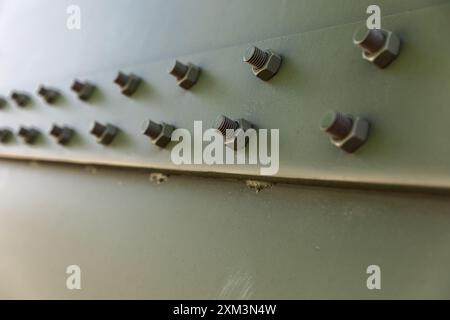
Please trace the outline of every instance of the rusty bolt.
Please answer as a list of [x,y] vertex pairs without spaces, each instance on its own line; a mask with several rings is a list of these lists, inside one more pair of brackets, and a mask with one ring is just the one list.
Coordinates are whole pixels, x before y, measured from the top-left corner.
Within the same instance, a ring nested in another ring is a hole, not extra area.
[[248,121],[244,119],[233,120],[221,114],[214,122],[213,129],[217,130],[224,138],[224,143],[226,146],[236,150],[242,149],[246,147],[249,141],[249,137],[247,131],[254,128],[253,124]]
[[12,135],[12,131],[8,129],[4,128],[0,129],[0,141],[1,143],[5,143],[9,140]]
[[29,95],[25,93],[16,91],[13,91],[11,94],[11,99],[14,100],[19,107],[24,107],[28,105],[31,101],[31,99]]
[[364,59],[374,64],[382,69],[385,68],[395,60],[400,53],[401,45],[401,41],[392,31],[374,29],[372,30],[368,30],[364,27],[356,31],[353,38],[354,44],[361,48],[363,50],[362,55]]
[[186,90],[191,88],[197,81],[199,77],[200,73],[200,68],[190,62],[186,65],[176,60],[175,62],[168,72],[176,78],[179,86]]
[[128,75],[121,72],[119,72],[115,80],[114,81],[121,89],[122,94],[129,96],[133,95],[138,88],[139,85],[142,79],[132,73]]
[[171,138],[172,134],[175,129],[174,126],[168,124],[163,122],[160,124],[156,123],[151,120],[147,120],[143,125],[143,134],[150,138],[151,142],[159,147],[164,148],[171,142]]
[[61,127],[57,125],[53,125],[50,131],[50,135],[54,137],[59,144],[64,145],[68,144],[69,142],[72,138],[74,134],[74,130],[66,126]]
[[111,144],[119,132],[119,130],[116,126],[109,124],[104,125],[98,122],[94,122],[94,123],[90,131],[90,133],[96,137],[97,138],[97,142],[106,146],[107,145]]
[[92,84],[88,82],[82,82],[78,80],[75,80],[71,88],[74,92],[76,92],[80,100],[86,101],[90,99],[93,94],[95,90],[95,86]]
[[243,61],[253,66],[252,67],[253,74],[262,80],[267,81],[277,74],[281,66],[282,61],[282,57],[276,53],[272,50],[263,50],[257,47],[253,46],[248,49],[247,50],[244,56]]
[[38,95],[40,95],[48,104],[52,104],[56,102],[56,101],[60,95],[60,94],[57,90],[45,87],[46,86],[40,86],[40,87],[38,90]]
[[34,128],[20,127],[18,132],[18,136],[21,137],[26,144],[34,144],[40,134],[40,132]]
[[365,143],[368,138],[370,125],[368,121],[359,117],[354,117],[350,115],[345,115],[339,112],[330,111],[321,119],[320,129],[324,132],[331,136],[330,141],[337,147],[349,153],[353,153]]

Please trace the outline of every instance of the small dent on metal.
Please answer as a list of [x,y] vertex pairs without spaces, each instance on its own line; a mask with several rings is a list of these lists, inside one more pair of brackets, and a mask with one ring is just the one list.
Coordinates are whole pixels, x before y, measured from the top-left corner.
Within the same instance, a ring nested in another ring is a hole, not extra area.
[[263,181],[253,180],[247,180],[246,183],[247,188],[248,188],[256,192],[257,193],[259,193],[264,190],[270,189],[273,187],[273,183]]
[[156,173],[151,173],[149,176],[149,181],[151,182],[159,185],[165,183],[169,180],[169,176],[163,173],[158,173],[154,172]]

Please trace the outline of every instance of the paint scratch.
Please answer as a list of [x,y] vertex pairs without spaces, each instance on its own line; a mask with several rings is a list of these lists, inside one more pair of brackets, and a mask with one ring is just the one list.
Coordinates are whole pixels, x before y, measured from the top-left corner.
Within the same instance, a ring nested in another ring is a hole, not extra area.
[[272,183],[254,180],[247,180],[246,182],[246,186],[250,189],[254,190],[257,194],[258,193],[266,189],[269,189],[273,187],[273,185]]
[[168,181],[169,177],[168,175],[161,173],[151,173],[149,177],[149,180],[153,183],[160,184],[164,183]]

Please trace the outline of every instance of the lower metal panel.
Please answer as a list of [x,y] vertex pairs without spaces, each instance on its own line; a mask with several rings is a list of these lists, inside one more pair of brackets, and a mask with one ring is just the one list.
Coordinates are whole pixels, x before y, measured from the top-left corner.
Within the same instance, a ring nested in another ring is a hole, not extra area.
[[[171,298],[408,298],[448,298],[450,291],[448,271],[450,267],[450,204],[448,197],[418,194],[373,192],[293,186],[280,184],[257,194],[246,188],[244,181],[173,176],[165,183],[159,185],[149,182],[149,172],[87,167],[53,166],[35,163],[11,163],[2,161],[0,167],[0,191],[3,199],[0,203],[0,298]],[[66,266],[78,264],[82,270],[82,291],[66,290]],[[374,292],[366,288],[366,267],[375,264],[382,268],[382,290]]]

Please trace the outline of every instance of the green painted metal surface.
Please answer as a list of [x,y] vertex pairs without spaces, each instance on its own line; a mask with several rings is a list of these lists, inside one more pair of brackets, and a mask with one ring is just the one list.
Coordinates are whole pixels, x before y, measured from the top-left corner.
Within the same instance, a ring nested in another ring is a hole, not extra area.
[[[192,129],[194,120],[204,120],[204,129],[209,128],[220,113],[236,118],[244,117],[261,128],[280,129],[280,169],[277,178],[415,187],[449,188],[449,173],[447,164],[450,157],[450,148],[446,148],[448,130],[446,114],[450,73],[447,43],[441,41],[441,31],[449,28],[450,4],[432,6],[393,14],[383,18],[383,26],[398,33],[405,43],[399,60],[382,72],[360,58],[361,53],[351,42],[353,31],[363,23],[347,18],[348,23],[332,26],[321,25],[321,28],[256,42],[261,47],[273,48],[284,56],[284,63],[279,74],[269,84],[258,81],[241,61],[243,53],[250,43],[214,49],[214,44],[207,51],[185,56],[177,56],[175,51],[170,56],[153,61],[142,54],[131,61],[122,57],[131,50],[119,37],[130,30],[128,26],[119,32],[116,44],[121,43],[123,49],[104,53],[110,58],[115,55],[128,61],[102,71],[92,65],[93,72],[73,74],[70,70],[73,63],[92,64],[100,59],[81,48],[80,56],[91,56],[75,60],[70,55],[58,52],[58,58],[66,60],[54,62],[70,75],[59,78],[52,78],[53,71],[39,72],[40,51],[31,53],[31,60],[37,63],[28,67],[39,70],[31,76],[20,67],[3,79],[2,91],[7,92],[17,88],[33,93],[41,82],[56,87],[64,93],[64,101],[55,107],[48,107],[36,97],[33,106],[20,110],[11,106],[2,112],[2,124],[14,128],[23,124],[36,127],[47,133],[53,122],[67,124],[78,132],[78,140],[69,148],[61,148],[49,136],[33,147],[17,143],[0,146],[1,156],[176,170],[254,175],[260,172],[255,166],[177,166],[172,163],[169,151],[163,151],[151,145],[141,133],[141,123],[147,119],[169,122],[181,128]],[[368,143],[354,155],[346,155],[333,147],[317,127],[321,116],[330,109],[338,110],[366,117],[372,124],[372,132]],[[203,70],[201,79],[191,92],[185,92],[176,86],[172,77],[167,75],[167,68],[174,58],[199,64]],[[100,147],[88,132],[94,120],[113,123],[121,128],[123,133],[111,148]],[[122,96],[112,81],[118,70],[131,71],[143,77],[146,83],[132,100]],[[100,91],[92,102],[80,103],[69,89],[75,76],[95,83]],[[99,31],[90,26],[89,5],[84,10],[87,27],[83,25],[81,35],[85,45],[105,47],[98,39]],[[53,32],[61,38],[63,34],[73,38],[71,32],[61,28]],[[146,48],[165,47],[159,42],[150,41],[145,43]],[[385,5],[383,12],[403,8]],[[224,30],[217,38],[221,39],[231,31]],[[169,27],[161,29],[164,34],[173,30]],[[4,62],[18,61],[12,56]],[[43,51],[54,52],[51,46]],[[154,22],[150,22],[146,28],[152,28]],[[136,40],[143,41],[136,33]],[[129,17],[135,13],[130,9]]]
[[[72,167],[22,163],[0,162],[0,253],[0,297],[5,298],[192,298],[198,299],[335,298],[448,298],[450,293],[448,271],[450,263],[450,205],[448,197],[407,193],[391,193],[304,187],[280,184],[258,193],[248,189],[243,181],[173,176],[165,183],[159,185],[149,181],[149,172],[87,167]],[[82,291],[70,291],[65,288],[66,266],[78,264],[82,270]],[[382,291],[369,291],[366,286],[366,267],[375,264],[382,268]]]
[[[449,1],[427,0],[377,1],[383,12],[383,26],[397,32],[405,42],[401,57],[387,70],[380,71],[360,59],[360,51],[351,44],[352,31],[363,23],[369,1],[332,0],[130,1],[11,1],[0,1],[0,94],[7,94],[12,88],[34,92],[41,82],[64,90],[64,103],[55,107],[44,106],[36,96],[33,106],[23,111],[11,105],[0,111],[0,124],[15,126],[22,123],[48,128],[52,122],[73,123],[83,133],[94,119],[114,121],[126,132],[112,150],[99,148],[84,132],[72,149],[64,150],[46,139],[32,149],[16,144],[0,148],[0,154],[133,166],[185,171],[191,175],[171,175],[166,183],[151,183],[148,169],[111,168],[0,160],[0,298],[222,298],[226,299],[289,298],[449,298],[450,288],[448,283],[450,206],[448,194],[414,193],[389,191],[393,186],[449,188],[447,110],[449,77],[448,44],[442,38],[450,26]],[[222,174],[244,174],[255,180],[256,170],[243,167],[174,167],[169,161],[169,153],[152,148],[146,140],[136,135],[143,119],[167,120],[189,128],[195,119],[210,122],[220,113],[245,117],[262,127],[281,129],[281,161],[280,180],[290,180],[293,184],[278,184],[257,194],[246,187],[244,180],[223,179]],[[318,129],[319,117],[330,108],[367,116],[374,124],[370,141],[354,156],[345,155],[332,147]],[[282,71],[270,84],[255,80],[241,60],[245,48],[252,43],[274,48],[286,57]],[[205,71],[192,92],[183,92],[165,72],[173,58],[198,63]],[[137,72],[146,82],[132,102],[122,97],[112,82],[118,70]],[[79,104],[68,89],[73,78],[94,80],[102,91],[90,105]],[[82,8],[82,28],[78,33],[66,30],[66,6],[76,3]],[[82,268],[82,291],[66,290],[66,267],[75,263]],[[366,288],[366,267],[378,264],[382,270],[382,291],[371,291]],[[191,174],[195,171],[217,173],[221,178],[199,178]],[[335,188],[311,186],[326,182]],[[384,191],[370,191],[379,184],[385,187]],[[341,188],[349,182],[355,183],[352,188]]]

